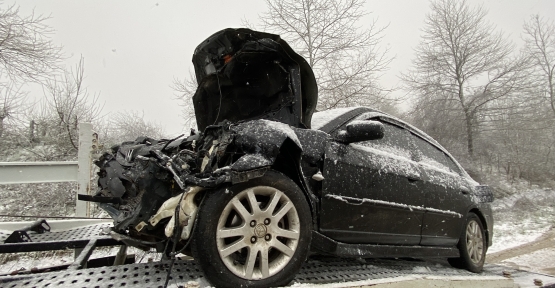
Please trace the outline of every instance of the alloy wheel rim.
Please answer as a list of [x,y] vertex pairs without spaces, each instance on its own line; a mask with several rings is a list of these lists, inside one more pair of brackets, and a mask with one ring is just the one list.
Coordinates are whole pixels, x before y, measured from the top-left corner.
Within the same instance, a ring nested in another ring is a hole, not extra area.
[[282,270],[292,258],[297,248],[300,235],[300,223],[298,213],[292,201],[280,190],[267,186],[256,186],[242,191],[233,197],[223,210],[218,221],[216,236],[217,249],[223,262],[230,271],[239,277],[250,280],[258,280],[270,277]]
[[471,220],[468,224],[466,230],[466,235],[467,251],[471,261],[476,264],[482,261],[483,255],[484,244],[482,231],[479,225],[476,220]]

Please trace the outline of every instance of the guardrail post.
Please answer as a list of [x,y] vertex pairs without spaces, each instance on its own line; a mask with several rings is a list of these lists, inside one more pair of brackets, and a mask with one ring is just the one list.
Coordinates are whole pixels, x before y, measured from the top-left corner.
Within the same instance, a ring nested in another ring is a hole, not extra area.
[[[79,136],[78,159],[78,188],[77,193],[81,194],[90,195],[91,166],[91,158],[92,136],[92,124],[88,123],[79,123]],[[76,205],[75,216],[82,217],[90,217],[90,208],[88,202],[80,201],[76,199]]]

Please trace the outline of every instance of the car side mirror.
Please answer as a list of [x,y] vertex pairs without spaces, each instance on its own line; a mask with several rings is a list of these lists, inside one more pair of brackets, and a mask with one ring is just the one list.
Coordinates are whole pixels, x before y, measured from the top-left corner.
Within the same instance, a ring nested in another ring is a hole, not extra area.
[[346,125],[346,130],[341,130],[335,135],[334,139],[340,142],[347,143],[374,140],[380,139],[384,137],[384,133],[385,129],[383,124],[379,121],[365,120],[356,120]]

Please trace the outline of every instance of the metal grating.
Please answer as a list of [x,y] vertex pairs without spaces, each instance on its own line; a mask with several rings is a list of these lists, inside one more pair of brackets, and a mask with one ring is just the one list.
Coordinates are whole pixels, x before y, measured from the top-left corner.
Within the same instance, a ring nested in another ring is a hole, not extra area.
[[[44,273],[38,275],[18,277],[0,277],[0,288],[33,287],[70,287],[74,288],[83,287],[163,287],[169,266],[169,261],[163,262],[139,264],[96,268],[80,270]],[[173,287],[177,283],[185,283],[189,281],[198,279],[203,277],[199,267],[192,261],[176,261],[173,267],[169,282]]]
[[[475,274],[464,270],[447,268],[446,265],[438,262],[397,260],[369,259],[368,261],[360,260],[345,260],[334,258],[336,259],[328,259],[310,260],[305,264],[292,283],[317,284],[345,282],[370,279],[389,278],[412,274],[442,276],[480,276],[497,274],[489,273]],[[69,271],[55,272],[16,277],[0,277],[0,288],[39,287],[70,287],[74,288],[83,287],[163,287],[169,265],[169,261],[150,263]],[[197,281],[202,288],[207,284],[198,265],[194,261],[178,260],[173,267],[170,280],[170,287],[186,286],[189,281]]]
[[[374,259],[363,260],[340,259],[330,259],[326,260],[310,261],[304,265],[302,269],[297,275],[294,281],[298,283],[308,283],[319,284],[350,281],[396,277],[411,274],[443,276],[468,276],[477,275],[465,270],[457,269],[447,269],[443,264],[420,261],[394,260]],[[414,268],[419,266],[419,270]]]
[[108,224],[97,224],[70,229],[47,232],[40,234],[30,231],[27,232],[33,242],[7,243],[3,243],[11,233],[7,231],[0,231],[0,253],[26,252],[35,251],[55,250],[80,247],[84,247],[92,237],[98,239],[97,246],[104,246],[117,245],[118,241],[114,240],[110,235],[101,235],[101,231],[105,228],[111,226]]
[[[33,242],[60,241],[64,240],[65,241],[78,240],[89,239],[100,235],[101,230],[106,227],[111,227],[107,224],[98,224],[94,225],[76,228],[63,231],[45,232],[41,234],[36,233],[31,231],[27,232]],[[2,242],[10,235],[0,231],[0,239]]]

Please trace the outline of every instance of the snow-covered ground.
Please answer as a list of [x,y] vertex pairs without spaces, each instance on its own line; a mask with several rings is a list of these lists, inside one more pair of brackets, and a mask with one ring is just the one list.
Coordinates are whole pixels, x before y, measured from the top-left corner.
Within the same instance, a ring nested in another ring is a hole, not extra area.
[[[495,200],[492,206],[494,213],[494,233],[493,244],[488,251],[489,256],[504,256],[500,262],[494,263],[517,269],[546,274],[555,276],[555,240],[552,235],[555,227],[555,191],[550,188],[544,188],[524,182],[508,183],[502,180],[499,185],[503,190],[499,198]],[[533,242],[537,243],[542,240],[544,245],[533,246],[528,244]]]
[[531,188],[500,199],[496,199],[492,206],[494,213],[494,232],[493,245],[489,248],[488,253],[492,253],[518,246],[533,241],[542,235],[555,225],[555,191],[550,189],[541,189],[536,186]]
[[499,264],[503,265],[517,269],[529,271],[538,273],[547,274],[555,276],[555,241],[553,244],[554,247],[550,248],[541,249],[531,253],[507,259],[499,263]]

